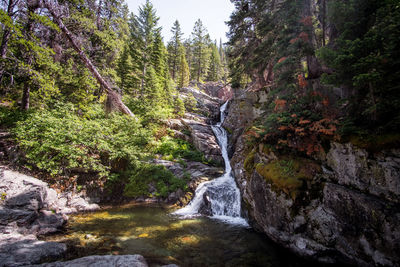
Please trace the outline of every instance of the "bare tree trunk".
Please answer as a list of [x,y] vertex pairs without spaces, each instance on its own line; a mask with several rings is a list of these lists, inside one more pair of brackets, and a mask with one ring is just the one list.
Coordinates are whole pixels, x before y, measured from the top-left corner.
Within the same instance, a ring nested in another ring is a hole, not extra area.
[[[27,10],[27,14],[28,20],[26,26],[26,36],[27,40],[32,41],[32,35],[34,28],[34,21],[32,17],[32,15],[39,7],[38,3],[36,2],[27,2],[28,7]],[[26,111],[29,109],[30,105],[30,90],[31,90],[29,81],[27,81],[24,85],[23,93],[22,98],[21,105],[21,109]],[[26,61],[29,69],[33,62],[33,56],[31,52],[27,50],[27,57]]]
[[135,116],[130,110],[122,101],[120,95],[114,91],[112,89],[97,70],[91,61],[84,53],[80,47],[75,40],[72,34],[64,24],[59,16],[57,15],[56,10],[59,9],[57,3],[57,6],[50,4],[48,0],[44,0],[44,4],[52,16],[55,22],[67,38],[86,66],[99,83],[105,90],[107,94],[108,99],[107,100],[108,105],[107,106],[107,110],[111,111],[113,110],[117,110],[121,112],[130,116],[135,117]]
[[101,18],[102,6],[102,2],[103,4],[102,0],[100,0],[98,5],[97,16],[96,21],[97,29],[100,30],[101,30]]

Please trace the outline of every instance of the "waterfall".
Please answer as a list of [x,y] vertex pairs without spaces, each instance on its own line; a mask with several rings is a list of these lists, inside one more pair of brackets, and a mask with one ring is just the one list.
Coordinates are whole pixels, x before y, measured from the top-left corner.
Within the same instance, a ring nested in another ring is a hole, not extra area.
[[241,200],[239,188],[237,186],[234,179],[227,151],[228,141],[227,133],[222,126],[222,124],[225,118],[225,112],[228,102],[228,101],[220,107],[221,118],[220,122],[215,125],[211,126],[214,133],[220,146],[225,165],[225,170],[224,175],[214,180],[201,183],[196,190],[195,195],[191,202],[185,207],[174,212],[173,214],[180,215],[187,217],[198,215],[201,209],[206,206],[211,217],[217,219],[230,223],[246,226],[248,225],[245,219],[241,217]]

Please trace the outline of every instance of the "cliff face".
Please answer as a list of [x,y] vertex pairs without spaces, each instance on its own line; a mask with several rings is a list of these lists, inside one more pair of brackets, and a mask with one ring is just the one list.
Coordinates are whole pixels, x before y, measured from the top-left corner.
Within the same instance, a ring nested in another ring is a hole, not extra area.
[[400,227],[399,223],[400,215],[400,150],[395,149],[372,153],[348,143],[331,143],[329,148],[315,160],[300,158],[290,155],[284,156],[276,154],[266,146],[250,144],[243,133],[261,113],[257,107],[263,101],[264,93],[247,92],[231,101],[228,117],[224,126],[231,132],[231,143],[233,155],[231,161],[235,177],[242,194],[243,204],[248,213],[249,219],[253,226],[266,234],[273,240],[301,255],[311,257],[323,262],[344,262],[367,266],[372,265],[396,266],[400,265]]

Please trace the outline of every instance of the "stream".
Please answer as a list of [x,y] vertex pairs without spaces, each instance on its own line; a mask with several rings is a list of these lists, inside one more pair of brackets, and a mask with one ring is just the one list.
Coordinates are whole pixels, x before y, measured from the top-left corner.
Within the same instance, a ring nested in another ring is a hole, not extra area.
[[189,266],[283,266],[311,266],[289,252],[280,248],[270,241],[263,235],[257,233],[250,228],[234,224],[225,223],[217,219],[202,216],[184,219],[171,215],[171,207],[156,205],[131,205],[91,213],[72,215],[69,220],[66,233],[60,236],[52,236],[45,238],[49,240],[67,243],[69,248],[65,260],[73,259],[90,255],[109,255],[140,254],[144,256],[150,266],[159,266],[173,263],[182,267]]
[[[224,119],[227,102],[221,108],[221,121],[212,127],[220,145],[225,164],[225,175],[211,181],[200,184],[191,203],[182,209],[176,210],[168,206],[158,205],[130,205],[105,209],[101,211],[90,213],[71,215],[68,223],[66,232],[60,235],[47,237],[46,240],[51,241],[65,242],[68,246],[68,252],[65,261],[90,255],[109,255],[140,254],[144,256],[150,266],[159,266],[172,263],[182,266],[289,266],[312,266],[312,265],[277,246],[263,235],[256,233],[241,216],[241,203],[240,192],[233,177],[227,151],[227,134],[221,125]],[[200,209],[207,210],[209,216],[200,216]]]
[[221,106],[220,111],[221,117],[220,122],[213,126],[212,129],[216,137],[221,148],[221,152],[224,160],[225,168],[224,175],[214,180],[201,183],[196,190],[193,200],[185,207],[172,213],[176,215],[181,215],[185,218],[198,215],[201,210],[212,217],[226,222],[231,224],[235,224],[247,227],[248,225],[245,219],[241,217],[241,200],[239,188],[238,188],[234,179],[227,150],[228,142],[228,138],[226,130],[221,126],[225,118],[225,113],[228,102],[227,102]]

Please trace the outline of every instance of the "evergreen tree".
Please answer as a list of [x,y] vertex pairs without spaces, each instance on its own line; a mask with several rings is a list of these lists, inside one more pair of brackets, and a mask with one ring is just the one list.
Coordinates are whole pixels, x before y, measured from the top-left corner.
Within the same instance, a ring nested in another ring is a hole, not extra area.
[[169,60],[169,64],[170,72],[174,81],[176,80],[176,74],[179,67],[178,65],[180,60],[179,49],[180,45],[181,46],[182,42],[181,37],[182,39],[183,34],[178,20],[176,20],[171,30],[171,31],[173,35],[170,42],[168,44]]
[[146,85],[147,70],[151,63],[151,56],[153,52],[154,40],[155,40],[156,32],[160,30],[157,26],[157,23],[159,19],[156,14],[155,10],[153,6],[149,0],[147,0],[145,4],[139,8],[139,15],[132,17],[131,25],[133,26],[131,43],[136,43],[134,48],[135,52],[139,54],[138,63],[141,72],[140,77],[140,94],[143,98]]
[[219,81],[219,80],[221,77],[221,71],[222,67],[220,58],[220,54],[216,45],[217,44],[211,44],[211,56],[210,56],[207,80],[210,81]]
[[178,87],[182,88],[188,86],[189,84],[190,77],[189,68],[187,61],[186,62],[185,47],[182,45],[180,45],[179,50],[179,63],[178,82]]
[[193,63],[193,51],[192,40],[193,39],[189,38],[185,40],[184,44],[186,56],[186,60],[188,64],[189,69],[189,73],[190,79],[193,79],[193,76],[191,76],[191,72]]
[[195,23],[192,34],[193,58],[191,73],[191,77],[195,78],[197,82],[204,79],[208,71],[210,51],[209,46],[210,42],[210,38],[207,32],[207,30],[203,25],[202,21],[199,18]]

